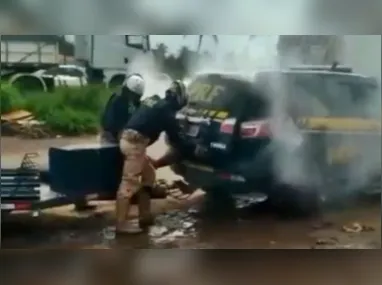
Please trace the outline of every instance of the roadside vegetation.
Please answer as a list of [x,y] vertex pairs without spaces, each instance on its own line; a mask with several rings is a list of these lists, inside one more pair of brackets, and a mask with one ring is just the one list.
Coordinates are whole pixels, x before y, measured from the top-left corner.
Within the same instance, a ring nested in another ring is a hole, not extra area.
[[70,136],[96,133],[99,127],[100,115],[107,100],[110,95],[111,91],[103,86],[89,86],[78,88],[58,88],[52,92],[41,92],[21,93],[15,88],[6,83],[1,85],[1,114],[5,114],[13,111],[22,110],[26,110],[32,113],[35,119],[44,123],[47,128],[53,133]]
[[[24,110],[31,112],[36,120],[44,123],[44,127],[48,129],[50,133],[65,136],[74,136],[90,134],[96,134],[99,128],[100,115],[112,91],[102,85],[94,85],[82,87],[60,87],[51,92],[35,91],[27,91],[23,88],[23,92],[8,83],[3,81],[0,86],[1,110],[2,115],[13,111]],[[164,44],[160,44],[157,48],[153,50],[158,66],[163,72],[168,74],[174,78],[183,78],[187,73],[187,63],[194,59],[198,58],[200,54],[185,47],[180,50],[178,54],[169,54],[167,48]],[[205,52],[202,56],[208,56]]]

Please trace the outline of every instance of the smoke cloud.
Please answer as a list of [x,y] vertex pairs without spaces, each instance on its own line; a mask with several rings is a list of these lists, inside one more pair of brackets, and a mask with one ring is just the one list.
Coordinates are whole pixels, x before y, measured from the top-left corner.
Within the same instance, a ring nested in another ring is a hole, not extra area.
[[[365,33],[374,34],[381,33],[382,19],[379,12],[382,8],[382,2],[377,0],[362,1],[350,0],[329,1],[325,0],[299,0],[289,1],[275,0],[237,1],[231,0],[209,1],[169,0],[155,1],[145,0],[135,1],[119,0],[106,2],[102,0],[86,0],[80,1],[15,0],[3,2],[0,6],[2,13],[12,17],[2,17],[2,26],[7,28],[6,33],[11,33],[10,28],[17,27],[16,32],[29,29],[57,31],[61,34],[91,34],[112,33],[116,34],[132,32],[156,34],[203,34],[236,33],[240,31],[247,34],[360,34]],[[272,98],[274,130],[276,138],[289,141],[288,148],[282,149],[278,156],[280,175],[283,179],[299,183],[311,175],[304,166],[306,156],[292,156],[290,147],[300,144],[300,139],[306,135],[292,125],[285,126],[285,119],[287,112],[286,88],[282,80],[275,80],[273,87],[278,96]],[[248,56],[242,46],[237,46],[236,56],[229,59],[215,58],[189,63],[189,76],[201,71],[237,72],[254,74],[263,67],[276,68],[281,64],[275,52],[275,46],[271,48],[264,43],[257,42],[265,47],[256,55]],[[380,36],[371,36],[367,39],[355,36],[346,40],[339,60],[343,63],[357,66],[357,72],[377,77],[380,83],[381,56]],[[360,136],[348,136],[341,137],[348,144],[359,139],[362,151],[367,152],[355,167],[347,171],[347,176],[355,184],[359,184],[373,173],[380,170],[380,136],[368,139],[367,148]],[[130,64],[129,71],[140,72],[149,79],[147,94],[162,93],[168,83],[156,82],[155,78],[158,73],[152,59],[144,58],[137,58]],[[363,108],[368,116],[380,119],[380,94],[377,90],[373,99],[360,102],[350,108]],[[293,56],[291,62],[302,62],[298,53]],[[4,23],[20,19],[16,25]],[[345,104],[342,97],[337,104]],[[379,40],[379,46],[370,42]],[[370,41],[369,46],[361,42]],[[367,46],[376,48],[365,50]],[[356,59],[348,62],[348,58]]]
[[381,34],[382,22],[379,12],[382,8],[382,2],[378,0],[369,0],[365,1],[349,0],[330,1],[326,0],[295,0],[291,1],[271,0],[244,0],[240,1],[230,0],[189,1],[185,0],[165,0],[161,1],[137,0],[116,0],[109,3],[102,0],[63,1],[39,0],[2,0],[0,6],[1,22],[1,33],[12,33],[12,30],[23,33],[23,30],[34,31],[42,31],[60,34],[101,34],[112,33],[114,29],[123,27],[126,31],[138,33],[161,34],[192,34],[196,33],[205,34],[236,34],[240,32],[246,34]]
[[[359,157],[341,173],[341,182],[337,187],[344,187],[351,190],[366,186],[372,178],[380,176],[381,164],[380,152],[381,140],[380,132],[376,131],[371,134],[346,132],[340,131],[336,134],[330,134],[318,136],[297,128],[290,116],[290,103],[287,84],[281,76],[272,76],[271,90],[273,95],[269,97],[272,108],[271,128],[273,132],[275,144],[274,154],[276,159],[276,171],[280,180],[288,184],[310,187],[314,185],[318,186],[326,184],[333,173],[322,171],[322,167],[316,156],[312,156],[311,150],[302,152],[299,148],[306,143],[311,144],[323,145],[324,149],[331,149],[335,146],[348,148],[355,147],[359,152]],[[355,99],[345,96],[355,91],[348,88],[357,88],[351,80],[357,80],[357,76],[346,79],[350,86],[336,79],[326,83],[329,91],[333,96],[332,103],[338,113],[330,116],[336,117],[340,115],[349,118],[363,118],[375,120],[376,124],[381,120],[380,72],[381,68],[381,36],[338,36],[337,38],[340,48],[333,49],[334,56],[340,63],[354,68],[354,72],[377,79],[378,85],[362,91],[364,98]],[[255,41],[264,47],[256,54],[250,55],[239,48],[237,54],[229,59],[219,57],[209,58],[189,63],[190,77],[199,72],[238,73],[252,78],[263,69],[282,69],[281,58],[276,54],[273,38],[264,36]],[[302,64],[302,54],[294,53],[293,57],[288,58],[288,64]],[[299,102],[299,108],[308,108],[304,102]],[[321,61],[324,65],[324,57]],[[308,99],[306,103],[312,102]],[[330,114],[320,115],[325,116]]]

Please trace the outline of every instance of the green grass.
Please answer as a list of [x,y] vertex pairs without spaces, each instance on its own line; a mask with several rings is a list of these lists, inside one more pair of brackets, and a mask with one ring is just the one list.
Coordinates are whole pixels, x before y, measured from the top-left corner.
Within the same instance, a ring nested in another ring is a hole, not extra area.
[[6,83],[0,82],[1,86],[0,91],[0,95],[1,105],[0,103],[1,110],[1,114],[7,113],[24,107],[25,101],[23,97],[16,88],[13,87]]
[[110,96],[111,91],[103,86],[95,86],[97,85],[82,87],[58,88],[53,92],[23,92],[22,94],[15,88],[6,84],[2,84],[0,93],[1,101],[1,112],[2,114],[19,109],[24,109],[33,113],[36,119],[45,122],[48,128],[53,132],[64,135],[73,135],[92,134],[96,133],[99,127],[100,116],[105,104]]

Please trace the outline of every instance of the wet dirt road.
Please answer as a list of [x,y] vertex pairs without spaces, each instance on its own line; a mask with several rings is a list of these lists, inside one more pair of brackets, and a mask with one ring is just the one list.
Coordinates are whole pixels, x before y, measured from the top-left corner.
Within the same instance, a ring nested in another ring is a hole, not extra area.
[[[106,246],[112,248],[222,248],[234,249],[273,248],[305,249],[314,248],[381,248],[380,209],[379,205],[360,205],[356,208],[325,214],[323,221],[315,219],[293,221],[283,221],[269,213],[261,213],[245,220],[223,225],[218,225],[200,221],[195,223],[181,219],[175,218],[179,224],[167,233],[161,233],[162,226],[167,224],[158,222],[158,226],[153,228],[150,236],[146,234],[128,237],[120,237],[114,240],[113,232],[107,229],[113,224],[113,206],[110,202],[99,205],[98,213],[87,216],[79,216],[72,213],[70,206],[45,212],[37,219],[22,214],[12,217],[7,223],[3,224],[2,235],[2,248],[60,248],[64,249]],[[154,205],[159,213],[160,201],[157,201]],[[190,227],[183,227],[186,222]],[[163,216],[169,220],[173,217]]]
[[[188,214],[173,212],[169,215],[158,215],[158,226],[153,229],[150,235],[143,235],[114,239],[113,232],[109,229],[113,224],[113,217],[114,205],[108,202],[100,203],[96,213],[80,216],[72,212],[71,206],[54,209],[46,211],[38,218],[33,218],[25,214],[14,215],[2,225],[2,248],[90,248],[94,247],[125,248],[240,248],[244,249],[257,248],[381,248],[381,213],[380,198],[376,202],[364,201],[351,208],[327,212],[319,219],[284,221],[258,207],[253,208],[251,216],[235,223],[219,225],[198,221]],[[52,145],[61,145],[69,142],[61,139],[41,142],[19,141],[10,138],[11,146],[6,140],[2,142],[2,159],[9,164],[16,163],[20,157],[16,142],[23,146],[19,149],[42,151],[41,163],[44,163],[44,149]],[[167,211],[165,201],[153,201],[153,208],[156,213]],[[158,156],[164,151],[163,143],[154,146],[150,151],[151,156]],[[174,179],[174,175],[166,168],[158,172],[159,178]],[[73,143],[78,141],[72,140],[68,143]],[[164,225],[168,232],[163,231]],[[89,141],[88,138],[80,141]]]

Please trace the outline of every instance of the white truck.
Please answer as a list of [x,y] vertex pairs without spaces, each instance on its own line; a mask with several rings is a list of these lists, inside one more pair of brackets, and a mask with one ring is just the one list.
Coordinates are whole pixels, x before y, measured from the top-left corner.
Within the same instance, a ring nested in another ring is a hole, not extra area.
[[89,79],[94,82],[102,80],[107,86],[112,87],[119,85],[123,82],[126,72],[129,66],[136,58],[145,58],[149,62],[153,57],[152,53],[151,55],[149,36],[143,35],[76,35],[74,38],[75,54],[74,52],[75,59],[79,62],[83,63],[87,70]]
[[41,39],[35,38],[34,40],[30,38],[17,38],[17,36],[1,36],[1,64],[2,69],[7,69],[37,66],[51,66],[60,63],[59,44],[58,42],[53,40],[49,41],[47,39],[39,38]]
[[153,56],[150,50],[149,36],[143,35],[77,35],[73,43],[75,53],[69,59],[60,53],[60,47],[68,42],[62,42],[63,37],[38,35],[26,36],[1,36],[1,60],[2,80],[9,80],[13,84],[21,83],[24,88],[40,88],[47,90],[59,85],[85,85],[89,83],[104,83],[111,88],[122,83],[129,65],[138,57],[149,63],[153,63]]

